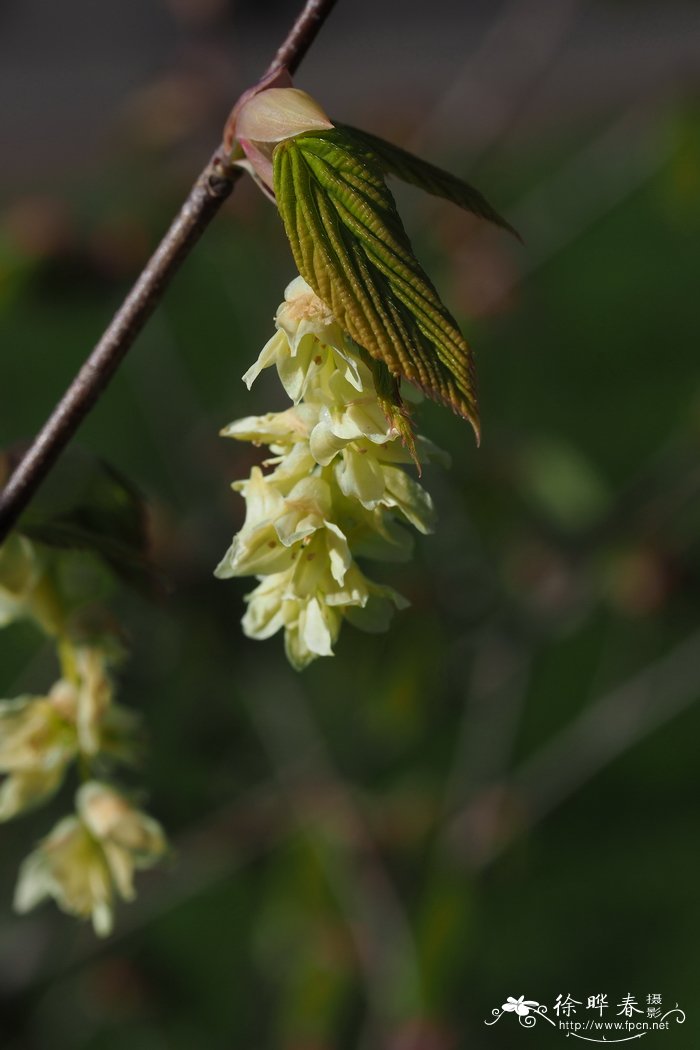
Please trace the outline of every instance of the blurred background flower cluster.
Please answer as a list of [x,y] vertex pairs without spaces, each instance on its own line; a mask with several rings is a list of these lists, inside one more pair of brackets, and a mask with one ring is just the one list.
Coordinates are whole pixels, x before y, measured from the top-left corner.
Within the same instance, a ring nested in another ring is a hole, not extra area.
[[[688,1010],[686,1027],[664,1034],[665,1047],[687,1047],[697,1005],[698,734],[700,730],[700,381],[698,374],[700,223],[700,12],[694,0],[443,0],[396,5],[341,1],[296,79],[336,118],[382,135],[474,181],[523,234],[525,247],[439,202],[395,186],[417,252],[477,351],[484,438],[479,451],[466,424],[429,402],[418,408],[419,429],[452,455],[450,470],[432,464],[423,475],[440,515],[436,536],[419,538],[412,563],[385,567],[382,580],[412,600],[385,637],[344,632],[334,657],[295,675],[277,642],[248,641],[239,626],[249,580],[218,584],[212,571],[245,509],[228,480],[248,475],[262,451],[217,437],[230,419],[284,407],[285,398],[269,370],[248,394],[240,377],[264,341],[293,265],[278,216],[252,185],[242,184],[188,261],[114,382],[80,433],[80,443],[124,473],[148,500],[153,559],[166,583],[153,598],[121,588],[113,601],[133,657],[119,672],[120,698],[142,715],[149,734],[148,807],[169,831],[173,859],[141,877],[138,901],[118,913],[115,934],[104,944],[50,907],[19,919],[10,909],[17,864],[46,829],[46,814],[3,827],[0,863],[0,1000],[3,1049],[172,1050],[247,1048],[445,1050],[510,1047],[526,1034],[482,1023],[510,992],[538,1000],[659,991]],[[0,443],[4,448],[35,433],[125,292],[216,142],[233,99],[264,69],[297,10],[292,0],[146,0],[137,4],[6,0],[0,12]],[[27,622],[0,633],[0,696],[35,694],[56,670],[51,646]]]

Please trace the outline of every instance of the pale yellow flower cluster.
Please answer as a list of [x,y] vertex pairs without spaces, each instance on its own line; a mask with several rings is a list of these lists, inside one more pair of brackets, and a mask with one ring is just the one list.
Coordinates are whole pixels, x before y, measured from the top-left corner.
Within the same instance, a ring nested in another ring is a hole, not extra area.
[[62,909],[81,918],[91,917],[97,934],[110,933],[115,892],[127,899],[133,896],[133,868],[152,865],[165,851],[165,839],[158,823],[132,807],[116,790],[92,778],[115,762],[133,760],[137,720],[133,713],[114,702],[114,686],[108,670],[112,657],[109,643],[87,642],[71,630],[71,615],[50,571],[50,557],[23,536],[12,536],[0,549],[0,627],[20,619],[32,619],[55,640],[63,676],[44,694],[0,701],[0,821],[6,821],[48,800],[61,786],[71,766],[76,765],[83,779],[89,779],[76,792],[76,815],[63,818],[21,866],[14,906],[23,913],[48,896],[53,897]]
[[[408,603],[393,589],[369,580],[356,563],[355,557],[396,561],[410,557],[413,539],[403,526],[406,522],[425,534],[433,528],[434,512],[430,496],[402,467],[412,461],[395,426],[388,419],[376,387],[372,364],[340,328],[332,314],[300,276],[289,285],[275,319],[277,331],[243,378],[249,388],[263,369],[274,365],[293,406],[285,411],[237,420],[221,432],[225,436],[268,446],[272,455],[246,479],[233,484],[247,502],[244,524],[215,572],[219,578],[256,574],[260,584],[249,594],[242,628],[250,638],[265,639],[284,629],[286,654],[294,667],[301,670],[318,656],[331,656],[344,618],[367,631],[385,630],[395,607],[402,608]],[[428,457],[435,451],[425,439],[417,438],[418,449]]]

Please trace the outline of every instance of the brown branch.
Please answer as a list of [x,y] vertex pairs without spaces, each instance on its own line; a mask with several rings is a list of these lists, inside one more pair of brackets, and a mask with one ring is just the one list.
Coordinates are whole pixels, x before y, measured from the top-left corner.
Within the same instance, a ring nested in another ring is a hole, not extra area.
[[[174,275],[231,192],[241,172],[227,164],[223,150],[219,147],[196,181],[182,208],[99,341],[20,462],[0,495],[0,544],[7,535],[64,449],[107,386],[122,360],[158,304]],[[307,0],[265,74],[284,67],[295,72],[337,0]]]

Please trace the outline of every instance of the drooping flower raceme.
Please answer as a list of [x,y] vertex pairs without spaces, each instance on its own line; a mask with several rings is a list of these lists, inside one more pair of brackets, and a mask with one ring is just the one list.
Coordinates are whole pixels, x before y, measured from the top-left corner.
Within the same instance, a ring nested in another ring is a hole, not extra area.
[[137,757],[138,716],[114,701],[114,685],[109,667],[120,654],[119,640],[105,628],[104,617],[94,602],[83,616],[72,591],[62,592],[59,554],[16,533],[0,547],[0,628],[19,620],[32,620],[54,641],[61,670],[61,678],[43,695],[25,695],[0,702],[0,822],[7,821],[47,801],[61,786],[73,765],[85,782],[76,794],[76,814],[63,818],[21,866],[15,897],[15,909],[24,913],[49,896],[66,912],[92,921],[98,935],[111,932],[114,895],[132,899],[134,870],[154,863],[165,850],[165,839],[159,824],[133,807],[113,788],[95,778],[110,772],[115,762],[130,763]]
[[[394,589],[371,581],[358,566],[356,558],[402,560],[410,556],[413,538],[403,526],[408,523],[425,534],[433,528],[434,512],[430,496],[403,468],[412,461],[377,385],[375,366],[369,357],[346,336],[326,306],[300,276],[286,288],[285,300],[276,313],[276,332],[243,378],[249,388],[263,369],[274,366],[293,406],[284,411],[238,420],[221,431],[224,436],[268,446],[272,455],[248,477],[232,485],[246,500],[245,522],[215,572],[219,578],[256,575],[260,583],[247,597],[248,608],[242,622],[245,634],[263,640],[284,629],[287,657],[300,670],[318,656],[331,656],[343,619],[372,632],[385,629],[394,609],[408,604]],[[418,437],[418,449],[427,456],[436,452],[429,442]]]

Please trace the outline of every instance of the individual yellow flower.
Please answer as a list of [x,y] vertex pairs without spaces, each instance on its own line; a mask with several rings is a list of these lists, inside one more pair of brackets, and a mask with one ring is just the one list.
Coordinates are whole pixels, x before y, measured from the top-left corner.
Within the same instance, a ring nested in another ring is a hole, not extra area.
[[350,341],[335,320],[331,312],[301,277],[297,277],[285,288],[285,299],[275,315],[275,323],[278,330],[265,346],[253,366],[244,374],[243,379],[249,389],[262,370],[274,364],[284,388],[291,400],[296,404],[307,395],[310,387],[316,387],[337,370],[356,392],[362,391],[361,365]]
[[112,702],[112,687],[106,668],[107,658],[100,648],[78,647],[71,650],[73,678],[59,680],[45,696],[26,696],[13,700],[0,700],[0,773],[7,775],[0,788],[0,821],[8,820],[48,799],[59,788],[69,764],[78,756],[89,762],[102,755],[127,762],[134,754],[133,744],[137,719],[131,712]]
[[127,901],[135,896],[133,880],[135,870],[150,867],[162,857],[167,847],[165,835],[159,823],[151,817],[134,807],[120,794],[109,786],[96,781],[91,781],[82,786],[77,793],[76,803],[78,812],[86,828],[100,844],[104,852],[113,881],[120,895]]
[[79,918],[91,918],[96,934],[103,936],[112,931],[115,894],[128,901],[134,897],[133,877],[136,869],[150,867],[162,857],[166,849],[166,840],[160,824],[134,807],[114,789],[97,781],[90,781],[81,787],[76,796],[77,815],[62,819],[21,866],[15,894],[15,910],[24,914],[48,897],[52,897],[61,909]]
[[109,869],[103,851],[77,816],[63,818],[21,865],[14,900],[15,911],[23,915],[48,897],[53,897],[61,909],[70,914],[82,918],[91,918],[96,933],[101,936],[110,934],[113,923],[113,892]]
[[73,717],[75,702],[73,690],[67,683],[59,682],[46,697],[21,697],[14,700],[0,701],[0,772],[7,775],[0,788],[0,821],[9,820],[20,812],[40,804],[57,790],[68,766],[77,754],[77,736]]

